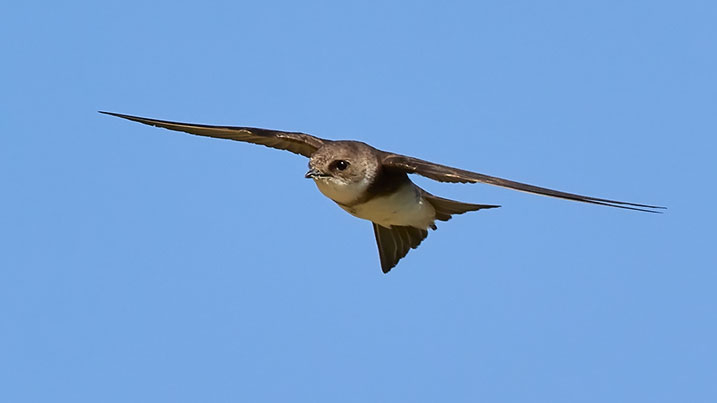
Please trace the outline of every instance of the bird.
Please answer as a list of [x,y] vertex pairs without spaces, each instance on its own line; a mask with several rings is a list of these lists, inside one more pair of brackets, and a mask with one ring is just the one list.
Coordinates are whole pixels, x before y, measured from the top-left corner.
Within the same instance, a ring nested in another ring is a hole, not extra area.
[[371,222],[378,249],[380,264],[383,273],[388,273],[410,250],[418,247],[428,234],[428,229],[437,230],[436,221],[448,221],[452,216],[472,211],[497,208],[499,205],[465,203],[436,196],[418,186],[409,178],[409,174],[416,174],[439,182],[458,183],[483,183],[530,193],[586,203],[658,214],[666,207],[605,199],[554,190],[439,164],[404,155],[380,150],[360,141],[348,140],[329,140],[304,133],[248,127],[210,125],[185,123],[147,118],[112,112],[98,111],[100,113],[156,127],[202,136],[246,142],[291,152],[308,158],[308,170],[304,176],[314,181],[319,191],[351,215]]

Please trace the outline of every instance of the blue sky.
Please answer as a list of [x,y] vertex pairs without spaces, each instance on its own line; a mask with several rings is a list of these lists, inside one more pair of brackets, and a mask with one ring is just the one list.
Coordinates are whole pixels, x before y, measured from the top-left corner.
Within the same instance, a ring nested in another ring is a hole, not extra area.
[[[194,402],[198,401],[417,402],[714,402],[717,398],[717,317],[714,191],[717,117],[717,6],[709,1],[493,2],[140,2],[17,2],[4,6],[0,18],[2,88],[0,98],[0,400],[10,402]],[[468,202],[503,205],[500,209],[466,214],[442,225],[388,275],[382,275],[370,224],[345,214],[304,178],[305,158],[257,146],[169,132],[97,114],[99,109],[179,121],[252,126],[307,132],[326,138],[362,140],[377,147],[506,178],[601,197],[669,206],[666,215],[644,214],[550,199],[483,185],[450,185],[417,178],[417,183],[436,194]]]

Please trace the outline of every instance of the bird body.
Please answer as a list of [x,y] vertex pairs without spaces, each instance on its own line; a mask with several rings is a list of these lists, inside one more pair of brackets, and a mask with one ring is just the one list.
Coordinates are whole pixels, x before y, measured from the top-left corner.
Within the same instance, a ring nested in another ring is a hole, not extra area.
[[[387,228],[394,226],[410,226],[423,229],[434,227],[435,209],[423,196],[423,191],[411,181],[404,172],[386,172],[376,157],[379,151],[364,143],[348,141],[338,141],[326,145],[317,151],[309,163],[310,173],[306,176],[314,180],[321,193],[338,204],[343,209],[354,216],[368,220]],[[345,166],[339,166],[336,161],[341,161]]]
[[[409,226],[421,229],[433,228],[436,217],[435,209],[423,196],[420,188],[410,182],[404,184],[392,193],[374,197],[362,203],[353,206],[339,205],[343,209],[356,217],[368,220],[387,228],[394,226]],[[320,190],[326,185],[319,179],[316,184]],[[322,190],[325,196],[332,198],[327,193]]]
[[472,211],[500,207],[496,205],[471,204],[442,198],[431,194],[413,183],[407,175],[418,174],[441,182],[464,183],[484,183],[547,196],[625,209],[649,212],[659,212],[663,207],[604,199],[553,190],[446,166],[403,155],[382,151],[360,141],[336,141],[319,138],[305,133],[279,131],[259,128],[192,124],[159,120],[107,112],[102,113],[158,127],[204,136],[249,142],[292,152],[309,158],[309,170],[304,177],[314,180],[320,192],[352,215],[372,222],[383,272],[387,273],[413,248],[417,247],[428,234],[428,229],[436,229],[435,221],[447,221],[454,215]]

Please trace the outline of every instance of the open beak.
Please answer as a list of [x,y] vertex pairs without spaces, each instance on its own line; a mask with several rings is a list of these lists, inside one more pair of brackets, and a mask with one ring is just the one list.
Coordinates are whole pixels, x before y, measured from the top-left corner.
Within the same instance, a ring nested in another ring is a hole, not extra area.
[[321,172],[315,168],[312,168],[305,174],[305,178],[310,178],[312,179],[330,176]]

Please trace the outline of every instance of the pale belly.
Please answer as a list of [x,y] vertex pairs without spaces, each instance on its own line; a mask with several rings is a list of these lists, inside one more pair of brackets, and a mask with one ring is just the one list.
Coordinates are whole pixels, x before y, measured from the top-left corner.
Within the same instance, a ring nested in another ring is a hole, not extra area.
[[334,201],[343,209],[356,217],[368,220],[388,228],[393,225],[398,226],[410,226],[425,229],[433,226],[435,218],[435,208],[421,196],[419,189],[410,181],[396,191],[388,195],[373,198],[361,204],[351,205],[353,201],[362,196],[368,187],[368,183],[361,182],[347,185],[331,181],[317,180],[316,185],[323,194]]
[[410,226],[422,229],[426,229],[434,224],[435,211],[433,207],[426,201],[423,198],[408,200],[402,197],[391,196],[373,199],[363,204],[351,207],[345,207],[341,206],[344,210],[357,217],[369,220],[380,225],[388,228],[393,225],[400,226]]
[[423,198],[418,190],[412,183],[408,183],[407,185],[388,195],[373,198],[364,203],[351,206],[346,206],[339,203],[339,206],[356,217],[368,220],[388,228],[393,225],[398,226],[410,226],[422,229],[425,229],[433,225],[435,217],[435,211],[432,205]]

